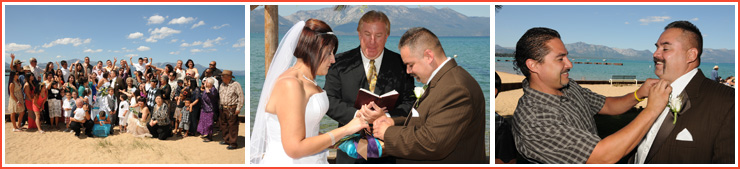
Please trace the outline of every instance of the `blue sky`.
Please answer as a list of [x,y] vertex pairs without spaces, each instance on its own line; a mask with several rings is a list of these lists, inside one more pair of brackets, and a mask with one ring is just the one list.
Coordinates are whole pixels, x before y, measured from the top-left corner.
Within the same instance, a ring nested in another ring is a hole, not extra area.
[[[490,9],[489,5],[403,5],[409,8],[415,8],[427,6],[431,6],[435,7],[439,9],[441,8],[448,7],[467,16],[479,16],[490,17]],[[287,16],[292,14],[300,10],[312,10],[330,7],[333,7],[333,5],[280,5],[278,12],[280,16]]]
[[105,6],[89,5],[60,5],[56,6],[9,5],[5,7],[5,58],[10,61],[9,54],[13,53],[25,63],[31,57],[35,57],[42,63],[67,59],[82,59],[87,55],[93,60],[111,60],[115,57],[128,60],[129,56],[133,56],[135,61],[138,57],[153,57],[155,62],[174,62],[179,59],[185,60],[192,59],[198,64],[207,66],[209,61],[216,60],[220,69],[244,70],[245,9],[243,5],[222,6],[210,5],[205,6],[187,5],[180,6],[118,5]]
[[630,6],[551,5],[547,6],[525,6],[506,5],[495,15],[495,38],[496,44],[506,47],[515,47],[517,40],[529,29],[533,27],[547,27],[557,30],[565,43],[583,42],[625,49],[630,48],[638,50],[655,50],[654,44],[668,23],[679,20],[687,20],[695,24],[703,34],[704,42],[704,48],[724,49],[735,49],[735,7],[728,5],[722,6],[700,5],[665,6],[654,5]]

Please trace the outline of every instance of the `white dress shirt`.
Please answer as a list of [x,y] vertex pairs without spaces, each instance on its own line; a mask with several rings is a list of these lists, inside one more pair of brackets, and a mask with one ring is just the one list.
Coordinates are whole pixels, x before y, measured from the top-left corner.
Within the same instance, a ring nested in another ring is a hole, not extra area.
[[[361,49],[360,51],[362,60],[365,72],[365,75],[368,76],[368,75],[370,67],[369,61],[370,63],[370,59],[366,58],[366,57],[362,51]],[[374,64],[376,68],[376,73],[380,71],[381,66],[382,58],[383,60],[384,51],[380,53],[380,56],[375,59],[374,58],[375,62]],[[367,77],[366,78],[367,80]]]
[[[670,111],[670,108],[666,106],[664,110],[655,121],[650,129],[639,145],[638,144],[637,151],[635,157],[635,163],[640,164],[644,164],[648,153],[653,143],[664,120],[667,116]],[[694,77],[698,70],[699,69],[695,68],[694,69],[676,79],[671,85],[672,89],[671,95],[671,99],[678,97],[690,81],[692,77]]]

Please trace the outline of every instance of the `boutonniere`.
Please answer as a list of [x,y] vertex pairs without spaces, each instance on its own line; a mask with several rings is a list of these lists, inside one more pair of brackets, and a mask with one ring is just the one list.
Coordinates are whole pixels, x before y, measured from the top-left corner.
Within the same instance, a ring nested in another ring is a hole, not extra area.
[[673,97],[671,94],[669,101],[668,106],[673,114],[674,116],[673,124],[676,124],[677,120],[678,112],[680,112],[682,107],[682,98],[681,96],[677,97]]
[[423,87],[415,87],[414,90],[414,95],[416,98],[416,103],[414,107],[418,107],[419,103],[419,100],[420,98],[423,94],[425,90]]

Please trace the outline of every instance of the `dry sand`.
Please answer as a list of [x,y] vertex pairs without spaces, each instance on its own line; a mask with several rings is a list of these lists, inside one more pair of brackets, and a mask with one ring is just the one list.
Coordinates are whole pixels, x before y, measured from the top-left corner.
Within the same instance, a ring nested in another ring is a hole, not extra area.
[[[523,94],[523,89],[517,89],[515,90],[511,90],[499,93],[498,97],[495,98],[495,112],[502,116],[513,115],[515,109],[517,105],[519,99]],[[622,96],[626,94],[631,94],[641,86],[639,85],[633,85],[613,86],[606,84],[608,85],[581,85],[582,87],[587,88],[591,90],[596,93],[604,95],[608,97],[613,96]],[[502,83],[512,83],[521,82],[525,77],[521,75],[512,74],[503,72],[498,72],[497,72],[501,78]],[[637,104],[636,107],[643,106],[641,107],[646,107],[647,101],[644,101]]]
[[[240,122],[238,149],[232,150],[227,150],[225,145],[220,145],[221,136],[214,136],[214,141],[203,143],[201,138],[196,136],[184,137],[171,137],[167,140],[159,140],[155,138],[137,138],[127,133],[113,135],[103,138],[76,137],[73,133],[47,129],[45,134],[37,133],[35,128],[22,132],[12,132],[13,128],[11,122],[6,122],[4,131],[5,151],[4,157],[6,164],[245,164],[245,124]],[[117,126],[115,133],[118,133]]]

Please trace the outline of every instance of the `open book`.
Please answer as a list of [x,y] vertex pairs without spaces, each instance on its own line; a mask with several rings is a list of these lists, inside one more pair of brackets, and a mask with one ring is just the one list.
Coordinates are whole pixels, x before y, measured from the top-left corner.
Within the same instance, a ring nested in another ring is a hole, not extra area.
[[354,107],[358,109],[360,109],[362,105],[369,104],[367,103],[373,102],[380,107],[384,107],[389,111],[393,110],[395,107],[396,102],[399,96],[399,93],[395,90],[386,93],[380,96],[368,90],[361,88],[360,89],[357,96]]

